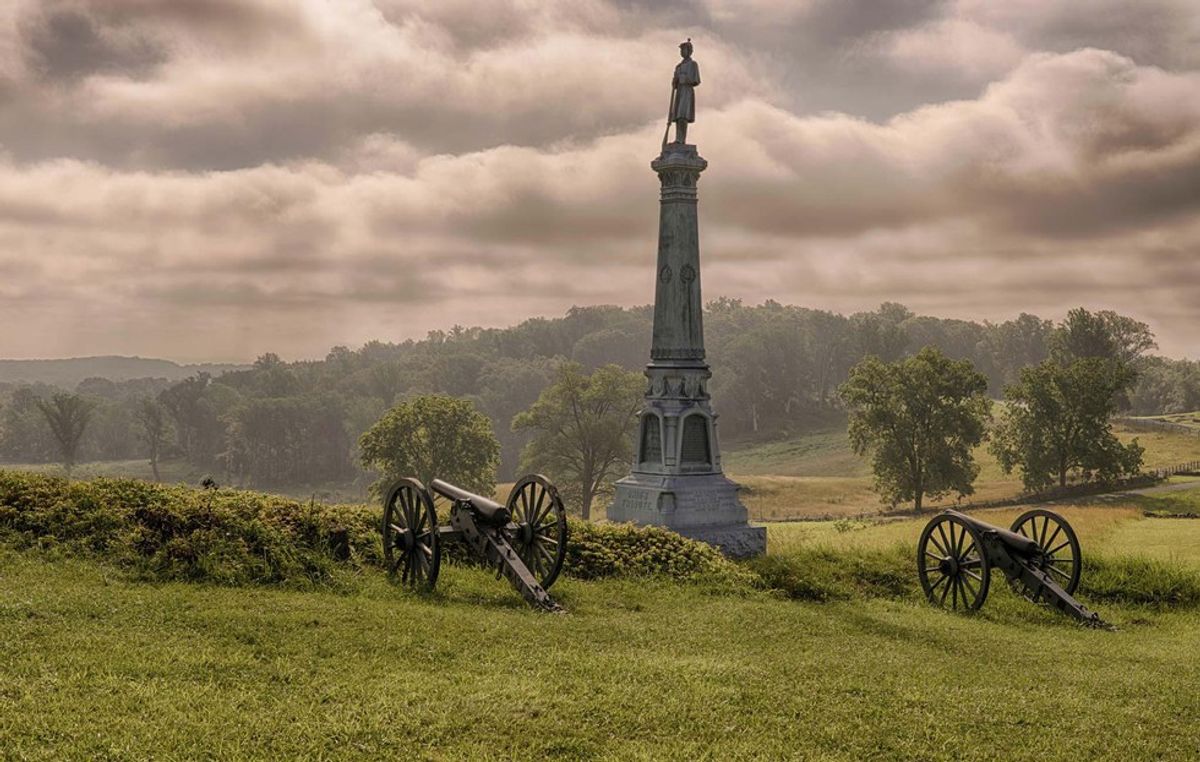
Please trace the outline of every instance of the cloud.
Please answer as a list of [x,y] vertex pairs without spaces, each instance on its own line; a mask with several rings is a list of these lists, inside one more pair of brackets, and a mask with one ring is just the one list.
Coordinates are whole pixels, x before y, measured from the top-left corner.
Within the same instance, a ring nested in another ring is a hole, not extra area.
[[[330,345],[414,336],[452,323],[501,325],[590,303],[638,304],[652,300],[657,186],[648,164],[658,145],[676,42],[693,35],[704,78],[693,136],[711,165],[700,184],[705,294],[775,299],[848,312],[893,299],[939,314],[998,320],[1024,310],[1056,315],[1077,304],[1117,308],[1153,322],[1165,352],[1200,354],[1190,327],[1200,318],[1195,253],[1200,242],[1200,73],[1182,44],[1200,12],[1163,0],[1150,0],[1144,25],[1118,7],[1072,27],[1065,3],[904,2],[895,4],[758,0],[749,7],[714,1],[467,2],[266,0],[21,0],[0,10],[0,320],[32,329],[0,335],[0,356],[130,353],[186,359],[246,359],[268,349],[289,356],[321,356]],[[1121,50],[1151,47],[1163,45],[1150,63]]]

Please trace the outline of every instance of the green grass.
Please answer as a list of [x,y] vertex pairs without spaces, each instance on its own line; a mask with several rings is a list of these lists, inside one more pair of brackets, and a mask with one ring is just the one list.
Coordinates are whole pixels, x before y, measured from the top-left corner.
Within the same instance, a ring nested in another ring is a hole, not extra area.
[[761,594],[713,595],[693,586],[651,581],[563,582],[556,591],[572,612],[562,617],[527,611],[504,585],[483,572],[451,567],[433,598],[405,594],[367,572],[348,593],[132,583],[96,564],[0,551],[0,744],[11,759],[194,757],[472,759],[779,759],[786,758],[991,759],[1001,752],[1007,759],[1185,759],[1198,753],[1193,719],[1200,714],[1200,663],[1183,643],[1198,642],[1200,618],[1194,610],[1169,613],[1111,607],[1103,612],[1123,625],[1118,633],[1083,629],[999,591],[980,616],[954,616],[909,600],[862,599],[824,604],[797,603]]
[[870,477],[869,462],[853,453],[850,447],[846,428],[842,427],[798,436],[787,440],[731,448],[729,452],[723,454],[723,465],[725,469],[740,476],[828,477],[832,476],[855,477]]
[[[933,609],[921,599],[911,561],[923,520],[833,521],[770,525],[769,553],[735,577],[562,579],[552,591],[571,613],[559,617],[529,610],[509,586],[484,570],[448,565],[434,594],[418,595],[397,588],[370,562],[333,563],[316,575],[234,574],[235,568],[255,567],[258,545],[276,555],[282,532],[295,534],[299,553],[320,554],[322,529],[339,509],[361,518],[362,507],[316,507],[249,493],[207,493],[104,480],[87,484],[8,474],[5,520],[20,551],[0,545],[0,755],[17,759],[163,758],[642,759],[991,759],[1103,758],[1138,759],[1187,758],[1200,751],[1192,720],[1200,713],[1200,664],[1183,644],[1200,642],[1200,521],[1147,519],[1135,505],[1072,505],[1062,510],[1079,532],[1087,565],[1081,597],[1119,630],[1092,631],[1013,596],[997,575],[985,610],[969,617]],[[225,585],[146,580],[143,564],[130,564],[125,550],[154,551],[148,530],[173,527],[162,548],[187,549],[190,570],[215,551]],[[683,558],[650,537],[604,540],[604,528],[576,529],[580,547],[637,558]],[[984,520],[1007,525],[1018,509],[980,511]],[[55,544],[28,540],[29,527],[62,536]],[[1174,533],[1151,544],[1143,533],[1168,523]],[[241,533],[257,544],[234,548]]]
[[1170,515],[1181,514],[1191,514],[1200,515],[1200,484],[1197,484],[1195,489],[1191,489],[1134,496],[1130,498],[1130,502],[1146,511]]

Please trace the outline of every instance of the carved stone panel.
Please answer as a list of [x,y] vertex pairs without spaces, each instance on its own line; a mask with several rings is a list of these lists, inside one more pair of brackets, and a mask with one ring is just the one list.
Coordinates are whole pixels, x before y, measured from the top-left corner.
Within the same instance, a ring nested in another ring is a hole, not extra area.
[[681,464],[707,464],[711,462],[707,420],[703,416],[694,414],[687,416],[684,420],[681,447]]

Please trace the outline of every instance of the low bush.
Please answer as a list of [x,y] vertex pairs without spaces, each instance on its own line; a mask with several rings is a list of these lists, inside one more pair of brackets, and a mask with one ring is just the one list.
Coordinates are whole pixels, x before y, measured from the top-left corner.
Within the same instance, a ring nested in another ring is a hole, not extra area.
[[777,590],[793,599],[823,601],[867,597],[885,597],[898,598],[911,596],[919,590],[913,559],[914,553],[901,545],[888,550],[873,550],[859,549],[844,551],[821,547],[804,548],[782,555],[764,555],[751,560],[747,567],[761,579],[761,584],[770,589]]
[[597,579],[609,577],[664,576],[681,580],[749,583],[754,579],[744,568],[726,558],[712,546],[686,538],[666,529],[655,527],[639,527],[629,524],[596,524],[570,519],[569,524],[570,538],[564,569],[568,575],[583,579]]
[[1090,600],[1157,606],[1188,607],[1200,605],[1200,574],[1184,566],[1135,556],[1107,557],[1084,557],[1079,595]]
[[[156,484],[130,479],[100,479],[72,482],[60,477],[0,470],[0,536],[19,546],[55,547],[109,561],[150,579],[205,581],[222,584],[327,582],[339,567],[382,566],[382,549],[378,533],[379,508],[372,505],[325,505],[254,492],[227,489],[211,490]],[[658,528],[592,524],[571,519],[571,538],[564,567],[566,575],[587,579],[621,576],[662,576],[684,580],[748,583],[750,575],[711,547]],[[447,558],[462,560],[465,555],[446,545]]]
[[226,584],[328,581],[338,564],[337,554],[347,555],[349,563],[378,563],[381,550],[373,512],[359,506],[324,506],[259,493],[231,490],[203,490],[155,484],[131,479],[102,479],[74,482],[55,476],[0,471],[0,533],[17,546],[55,547],[98,557],[152,579],[208,581]]

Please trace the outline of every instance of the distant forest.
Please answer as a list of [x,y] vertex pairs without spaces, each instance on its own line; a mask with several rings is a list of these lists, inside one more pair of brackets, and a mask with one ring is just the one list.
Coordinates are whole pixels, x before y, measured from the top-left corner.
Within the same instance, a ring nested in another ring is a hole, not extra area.
[[[502,447],[501,478],[513,475],[525,436],[511,431],[512,418],[536,401],[557,362],[573,360],[590,370],[610,362],[637,371],[648,361],[652,308],[576,307],[559,319],[534,318],[504,330],[456,327],[399,343],[371,342],[357,349],[335,346],[323,360],[288,362],[268,353],[248,367],[216,373],[201,370],[181,380],[163,377],[121,378],[88,377],[61,389],[45,382],[0,381],[0,462],[53,462],[60,456],[37,402],[65,389],[91,399],[95,409],[82,443],[79,462],[146,458],[145,406],[158,405],[167,424],[162,456],[186,461],[241,484],[265,487],[368,481],[356,466],[355,448],[358,437],[393,404],[414,394],[440,393],[467,398],[491,418]],[[849,316],[775,303],[747,306],[737,300],[719,299],[708,304],[704,315],[708,353],[714,376],[710,387],[726,441],[771,439],[839,423],[844,417],[835,392],[855,363],[869,354],[891,361],[933,344],[952,358],[968,358],[988,377],[993,397],[1025,367],[1047,358],[1055,329],[1052,322],[1026,313],[1003,323],[982,323],[917,315],[895,302]],[[1109,313],[1109,317],[1140,376],[1127,405],[1133,414],[1181,412],[1200,408],[1200,363],[1148,355],[1154,340],[1144,324]]]

